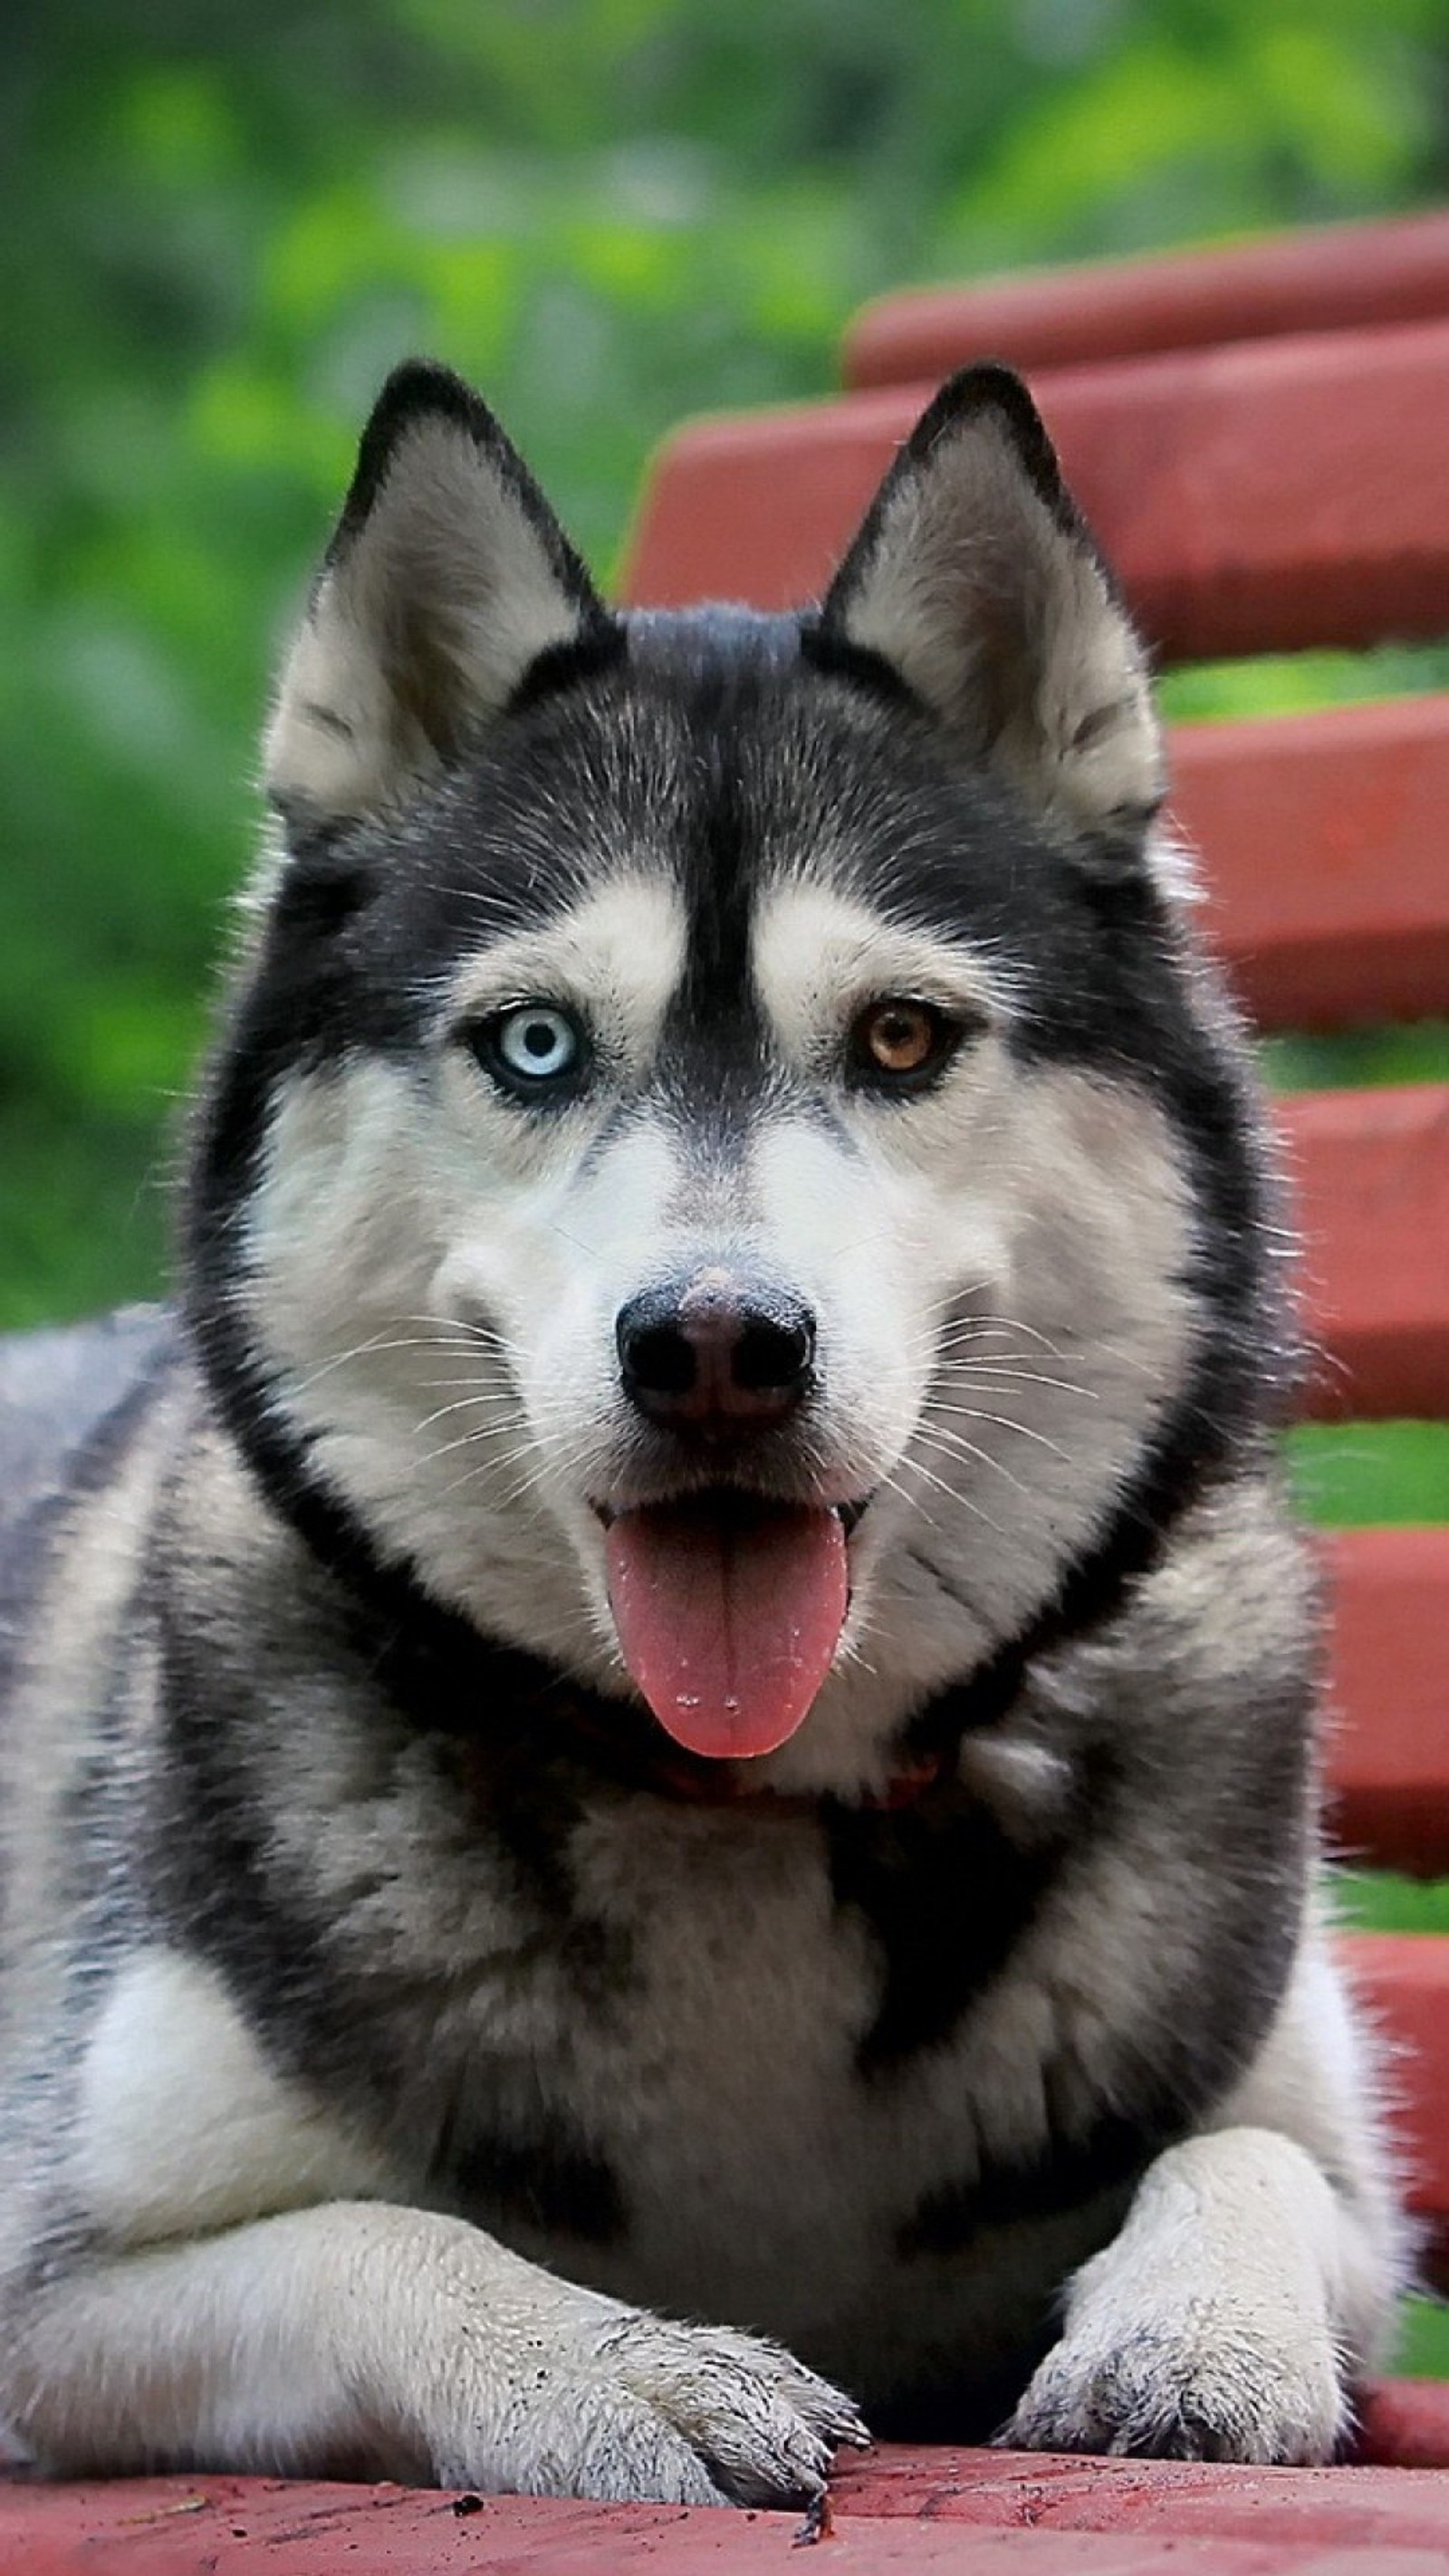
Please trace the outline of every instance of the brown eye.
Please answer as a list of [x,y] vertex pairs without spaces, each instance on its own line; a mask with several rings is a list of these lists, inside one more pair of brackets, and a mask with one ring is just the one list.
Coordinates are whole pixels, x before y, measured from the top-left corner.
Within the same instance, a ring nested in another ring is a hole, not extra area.
[[959,1024],[929,1004],[907,999],[888,998],[871,1005],[856,1021],[851,1032],[851,1049],[856,1077],[909,1087],[936,1072],[954,1050],[962,1034]]

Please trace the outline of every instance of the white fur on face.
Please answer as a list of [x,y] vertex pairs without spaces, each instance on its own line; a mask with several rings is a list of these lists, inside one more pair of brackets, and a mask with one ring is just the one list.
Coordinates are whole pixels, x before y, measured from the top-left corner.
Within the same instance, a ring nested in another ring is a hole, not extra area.
[[[636,874],[462,962],[443,1002],[440,1027],[530,998],[583,1012],[594,1033],[599,1076],[575,1107],[536,1113],[498,1095],[464,1049],[442,1037],[430,1081],[373,1060],[296,1082],[279,1106],[251,1226],[256,1313],[267,1349],[285,1365],[288,1410],[355,1509],[486,1627],[616,1690],[626,1686],[608,1613],[597,1506],[658,1497],[636,1480],[636,1428],[617,1376],[616,1317],[641,1287],[721,1262],[761,1269],[805,1301],[816,1315],[822,1391],[802,1429],[796,1488],[832,1503],[874,1498],[853,1541],[853,1606],[840,1663],[804,1729],[770,1764],[792,1786],[864,1767],[905,1706],[964,1671],[1043,1598],[1060,1563],[1093,1540],[1182,1370],[1191,1317],[1178,1281],[1190,1222],[1185,1188],[1162,1116],[1142,1095],[1071,1070],[1019,1065],[1003,1042],[1012,982],[988,955],[883,923],[857,900],[807,882],[781,887],[761,906],[753,959],[775,1058],[799,1088],[800,1111],[766,1106],[737,1163],[700,1165],[650,1092],[667,1011],[685,966],[686,921],[672,885]],[[840,1078],[847,1029],[866,1002],[902,991],[960,1009],[974,1025],[941,1085],[912,1100],[881,1101]]]
[[1009,965],[992,957],[981,941],[949,943],[885,921],[866,902],[805,877],[769,892],[760,906],[754,933],[754,971],[768,1019],[789,1059],[805,1070],[830,1068],[854,1014],[879,997],[904,994],[992,1019],[1009,1007],[1014,987]]
[[888,1702],[898,1709],[961,1673],[1044,1596],[1054,1567],[1092,1541],[1136,1459],[1143,1437],[1180,1381],[1192,1320],[1178,1281],[1190,1234],[1188,1197],[1163,1117],[1142,1095],[1071,1070],[1015,1064],[998,1033],[1012,1006],[1009,976],[971,949],[873,927],[868,911],[820,886],[782,888],[761,917],[756,970],[774,1023],[801,1058],[820,1060],[866,999],[893,990],[984,1009],[988,1019],[935,1091],[908,1103],[843,1093],[834,1104],[851,1140],[847,1152],[815,1121],[765,1128],[753,1163],[766,1233],[820,1316],[828,1413],[849,1429],[851,1468],[877,1496],[854,1541],[849,1652],[804,1728],[771,1762],[783,1785],[814,1786],[849,1738],[861,1753]]
[[[588,1160],[607,1119],[647,1070],[683,960],[683,913],[668,885],[623,877],[560,918],[470,956],[442,1003],[431,1081],[372,1057],[294,1080],[281,1094],[270,1124],[265,1173],[248,1215],[252,1306],[264,1348],[283,1365],[286,1415],[313,1440],[318,1463],[387,1545],[428,1569],[435,1586],[491,1630],[623,1687],[602,1588],[597,1529],[579,1481],[553,1472],[576,1456],[590,1401],[614,1390],[613,1316],[637,1283],[639,1246],[653,1241],[674,1170],[646,1129],[628,1132],[594,1165]],[[534,997],[587,1008],[610,1077],[597,1096],[559,1115],[516,1108],[443,1032],[461,1019]],[[560,1347],[575,1367],[561,1402],[549,1354]]]

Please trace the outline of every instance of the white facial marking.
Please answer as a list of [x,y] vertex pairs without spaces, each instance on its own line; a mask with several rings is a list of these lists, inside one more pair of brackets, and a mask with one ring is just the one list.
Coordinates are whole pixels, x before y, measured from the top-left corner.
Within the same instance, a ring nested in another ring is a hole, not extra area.
[[[707,1480],[707,1464],[650,1448],[621,1388],[615,1327],[627,1300],[662,1278],[749,1267],[780,1283],[815,1313],[820,1382],[784,1467],[796,1495],[870,1506],[852,1542],[852,1609],[837,1665],[800,1733],[760,1768],[783,1787],[868,1774],[904,1710],[963,1672],[1046,1595],[1058,1567],[1098,1534],[1182,1370],[1192,1317],[1179,1281],[1190,1225],[1187,1193],[1164,1118],[1142,1091],[1012,1054],[1010,977],[970,947],[895,927],[816,882],[782,887],[761,907],[754,961],[775,1063],[790,1069],[800,1105],[773,1095],[762,1064],[759,1114],[733,1155],[702,1157],[651,1090],[665,1017],[685,964],[685,920],[672,886],[637,874],[467,959],[440,995],[434,1077],[371,1059],[296,1081],[278,1108],[251,1224],[257,1312],[267,1347],[285,1362],[288,1410],[354,1508],[483,1626],[611,1690],[627,1688],[607,1602],[600,1504],[614,1510]],[[545,1112],[505,1095],[447,1029],[528,1002],[573,1013],[590,1032],[595,1071],[577,1099]],[[893,1099],[844,1080],[845,1035],[860,1006],[898,991],[962,1015],[962,1045],[932,1089]]]
[[[659,1246],[677,1165],[659,1127],[628,1118],[597,1161],[589,1150],[651,1063],[685,953],[682,907],[668,882],[627,876],[532,931],[492,943],[462,964],[439,1001],[440,1043],[433,1081],[374,1057],[294,1080],[279,1098],[248,1226],[254,1307],[265,1347],[285,1365],[288,1416],[310,1435],[317,1460],[373,1528],[487,1627],[539,1652],[567,1656],[602,1684],[624,1685],[605,1601],[589,1459],[618,1396],[614,1320]],[[464,1019],[529,998],[564,1002],[587,1018],[599,1051],[600,1086],[566,1111],[540,1113],[501,1095],[465,1050],[440,1032]]]
[[760,903],[753,940],[754,972],[770,1022],[792,1060],[804,1063],[819,1059],[824,1044],[839,1043],[857,1012],[872,1000],[905,996],[990,1017],[1010,1007],[1014,985],[1008,968],[993,961],[984,943],[947,943],[889,923],[860,900],[808,879],[773,890]]
[[627,873],[583,897],[575,906],[531,929],[499,939],[462,963],[447,990],[450,1007],[458,1014],[532,1000],[564,1000],[591,1014],[632,1072],[647,1065],[656,1044],[663,1015],[684,969],[686,926],[683,904],[676,890],[662,877]]

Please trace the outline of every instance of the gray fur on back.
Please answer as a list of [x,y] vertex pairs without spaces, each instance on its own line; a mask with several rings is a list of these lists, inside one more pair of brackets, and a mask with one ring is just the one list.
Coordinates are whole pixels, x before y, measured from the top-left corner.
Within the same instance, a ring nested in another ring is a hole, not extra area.
[[0,1543],[36,1501],[63,1479],[67,1461],[117,1403],[128,1394],[175,1339],[174,1320],[166,1309],[148,1306],[120,1310],[88,1322],[0,1337]]

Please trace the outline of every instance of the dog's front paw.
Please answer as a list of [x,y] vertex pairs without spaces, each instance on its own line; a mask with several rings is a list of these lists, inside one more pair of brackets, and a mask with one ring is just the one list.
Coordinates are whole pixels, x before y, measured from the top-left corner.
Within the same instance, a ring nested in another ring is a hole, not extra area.
[[1188,2307],[1175,2315],[1088,2321],[1067,2333],[1042,2362],[999,2441],[1014,2447],[1282,2465],[1312,2465],[1331,2459],[1346,2428],[1347,2409],[1328,2327],[1306,2320],[1291,2342],[1253,2332],[1241,2318]]
[[852,2401],[774,2344],[726,2329],[678,2325],[642,2314],[620,2325],[602,2342],[597,2363],[611,2402],[642,2408],[693,2456],[714,2498],[757,2507],[807,2502],[822,2492],[835,2446],[867,2444],[870,2435]]
[[434,2458],[434,2473],[442,2485],[498,2484],[522,2492],[586,2496],[603,2500],[782,2507],[809,2502],[822,2492],[836,2445],[865,2445],[870,2437],[852,2401],[776,2345],[728,2330],[674,2324],[644,2313],[623,2311],[589,2339],[586,2359],[575,2346],[562,2366],[540,2366],[530,2376],[504,2462],[492,2461],[483,2475],[469,2447]]
[[1070,2286],[1062,2338],[1038,2369],[1000,2440],[1025,2447],[1306,2466],[1332,2459],[1347,2429],[1350,2411],[1329,2306],[1337,2215],[1329,2182],[1296,2145],[1282,2136],[1245,2127],[1206,2134],[1165,2152],[1143,2177],[1122,2232],[1078,2272]]

